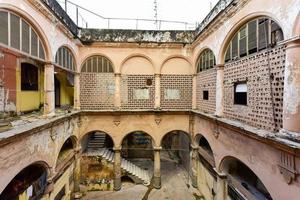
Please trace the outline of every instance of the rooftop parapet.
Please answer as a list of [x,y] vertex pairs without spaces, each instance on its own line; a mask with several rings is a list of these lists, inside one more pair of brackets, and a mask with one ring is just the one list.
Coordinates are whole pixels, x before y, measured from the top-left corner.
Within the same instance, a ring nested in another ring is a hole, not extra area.
[[195,31],[168,31],[146,30],[134,30],[112,29],[81,29],[79,32],[79,37],[83,43],[102,42],[135,43],[176,43],[189,44],[193,42],[195,38]]

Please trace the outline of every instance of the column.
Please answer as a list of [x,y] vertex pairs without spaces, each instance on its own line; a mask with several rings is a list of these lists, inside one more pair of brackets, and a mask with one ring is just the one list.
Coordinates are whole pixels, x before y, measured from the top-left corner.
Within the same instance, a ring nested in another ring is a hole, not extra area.
[[220,116],[220,117],[223,116],[224,108],[224,65],[216,65],[217,74],[216,87],[216,108],[215,115]]
[[121,148],[119,147],[115,148],[114,149],[114,177],[115,175],[114,180],[114,189],[115,191],[119,191],[121,188],[121,174],[122,176],[121,171]]
[[226,175],[224,174],[218,174],[217,178],[216,191],[216,198],[214,199],[219,200],[226,200],[227,198],[227,188]]
[[154,188],[159,189],[161,188],[161,173],[160,156],[160,150],[163,148],[161,147],[154,147],[154,169],[153,186]]
[[55,92],[54,85],[54,66],[51,64],[46,64],[45,66],[44,77],[45,75],[44,82],[44,114],[47,116],[54,116],[55,114],[55,105],[54,90]]
[[193,74],[192,87],[192,109],[195,110],[197,109],[197,74]]
[[160,102],[161,96],[160,98],[161,93],[160,86],[161,75],[159,74],[155,74],[155,109],[160,109]]
[[79,110],[80,110],[80,75],[79,73],[75,73],[74,76],[74,109]]
[[121,84],[121,74],[119,73],[115,73],[115,108],[116,110],[120,110],[121,108],[121,94],[120,90]]
[[300,55],[300,41],[298,38],[298,41],[294,41],[287,44],[286,51],[286,62],[284,78],[284,87],[283,110],[283,129],[281,132],[288,136],[292,136],[295,139],[300,140],[300,86]]
[[43,200],[48,200],[50,199],[50,195],[51,193],[54,189],[54,183],[53,179],[55,175],[55,170],[56,169],[52,168],[50,169],[50,173],[47,178],[47,185],[44,192],[42,199]]
[[75,159],[74,174],[74,193],[80,193],[80,187],[81,171],[81,149],[76,149]]
[[198,160],[198,146],[193,145],[191,146],[192,148],[192,167],[191,165],[192,169],[192,178],[191,176],[192,185],[194,188],[198,188],[197,181],[197,166],[198,162],[197,164]]

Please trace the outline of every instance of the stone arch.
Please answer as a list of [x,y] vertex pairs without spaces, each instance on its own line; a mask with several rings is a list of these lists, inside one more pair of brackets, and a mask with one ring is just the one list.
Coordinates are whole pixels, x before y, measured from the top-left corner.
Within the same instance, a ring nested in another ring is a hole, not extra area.
[[204,46],[199,49],[197,49],[193,55],[193,59],[192,63],[193,67],[193,69],[196,73],[196,64],[200,55],[204,50],[208,49],[212,50],[213,54],[214,52],[214,55],[216,55],[214,51],[213,50],[213,48],[207,45]]
[[56,51],[54,60],[56,63],[56,56],[58,52],[61,48],[66,48],[69,52],[71,54],[75,67],[74,65],[74,70],[72,71],[76,72],[78,71],[78,67],[77,63],[78,65],[77,57],[75,56],[76,54],[74,50],[71,46],[67,44],[64,44],[60,46],[59,47]]
[[[121,62],[120,73],[122,74],[135,75],[140,74],[147,75],[151,74],[151,75],[155,73],[155,67],[153,62],[151,58],[145,55],[141,54],[132,54],[127,57]],[[142,67],[140,67],[140,65],[145,65]],[[131,64],[135,63],[134,64],[134,65]]]
[[161,146],[162,144],[163,139],[169,134],[172,134],[176,132],[180,132],[187,136],[189,140],[190,144],[192,144],[192,136],[187,132],[183,130],[178,130],[180,129],[176,130],[178,129],[169,131],[162,135],[162,137],[160,139],[158,144]]
[[[221,44],[217,59],[216,60],[216,64],[224,64],[225,62],[225,56],[227,48],[227,47],[236,33],[243,25],[252,20],[256,18],[263,17],[268,17],[272,19],[274,21],[281,27],[283,27],[282,25],[276,16],[274,16],[274,14],[267,12],[253,12],[255,13],[251,13],[245,16],[241,16],[241,19],[235,24],[234,24],[226,35]],[[283,30],[282,28],[284,39],[286,35],[286,33],[284,29]]]
[[126,137],[135,132],[140,132],[145,134],[151,137],[152,147],[155,147],[156,146],[156,142],[153,136],[147,132],[142,130],[133,130],[135,131],[131,131],[122,136],[121,140],[120,138],[120,144],[119,142],[118,146],[121,147],[124,140],[125,138],[126,140]]
[[187,58],[181,55],[174,55],[165,59],[162,63],[160,67],[160,74],[173,74],[186,75],[190,75],[194,73],[196,73],[195,72],[192,66],[192,62]]
[[[242,183],[239,184],[242,186],[242,189],[245,188],[246,194],[243,194],[247,196],[247,192],[254,194],[248,189],[249,185],[252,191],[254,186],[250,185],[252,184],[257,184],[261,190],[256,189],[261,192],[268,197],[272,198],[270,193],[263,181],[257,174],[258,174],[255,170],[251,168],[244,162],[238,158],[229,155],[223,157],[219,165],[218,169],[222,172],[226,174],[227,174],[227,179],[231,179],[235,177],[238,177],[238,181]],[[249,179],[246,179],[248,175]],[[260,191],[262,190],[266,190],[264,191]]]
[[59,156],[61,152],[64,145],[69,141],[71,142],[72,146],[72,150],[75,152],[78,146],[78,140],[76,136],[75,135],[71,135],[71,136],[67,138],[63,141],[64,142],[60,144],[58,150],[59,150],[56,155],[55,157],[55,161],[54,165],[55,167],[57,166],[57,162],[59,158]]
[[87,60],[90,58],[94,57],[95,56],[99,56],[103,57],[109,61],[110,62],[111,62],[114,73],[116,73],[116,68],[114,63],[111,58],[104,54],[100,53],[92,53],[94,54],[90,54],[84,57],[81,62],[78,68],[78,71],[81,72],[82,70],[82,68]]
[[109,136],[113,143],[113,147],[114,146],[117,144],[115,140],[115,139],[111,133],[107,131],[103,131],[99,129],[100,130],[96,129],[95,130],[93,129],[91,130],[85,131],[84,134],[81,134],[78,141],[78,145],[82,145],[79,143],[81,143],[85,136],[86,136],[94,132],[100,132],[104,133]]
[[[47,162],[40,160],[31,163],[23,167],[12,176],[12,177],[7,183],[3,189],[4,190],[0,190],[0,198],[7,199],[2,196],[3,195],[5,195],[5,193],[10,194],[12,194],[10,190],[12,186],[14,179],[16,179],[15,182],[17,181],[21,181],[19,180],[23,178],[20,176],[25,176],[24,173],[28,171],[25,170],[31,170],[31,168],[35,169],[33,168],[41,167],[46,174],[46,178],[45,176],[46,180],[50,173],[50,167]],[[27,178],[30,176],[31,178],[33,175],[34,174],[29,174]],[[5,192],[6,191],[8,192]]]
[[204,136],[200,134],[197,134],[194,138],[194,145],[197,147],[199,147],[199,151],[201,152],[202,157],[204,157],[214,168],[215,166],[215,149],[211,146],[211,142]]
[[294,36],[299,36],[300,34],[300,12],[299,12],[293,25],[292,34]]
[[29,14],[23,10],[15,6],[5,3],[0,3],[0,7],[2,10],[6,10],[10,12],[12,12],[21,17],[29,24],[33,27],[34,30],[37,34],[42,42],[43,47],[45,52],[45,61],[47,61],[52,62],[52,58],[53,58],[52,54],[51,47],[49,40],[46,35],[42,28],[36,20]]

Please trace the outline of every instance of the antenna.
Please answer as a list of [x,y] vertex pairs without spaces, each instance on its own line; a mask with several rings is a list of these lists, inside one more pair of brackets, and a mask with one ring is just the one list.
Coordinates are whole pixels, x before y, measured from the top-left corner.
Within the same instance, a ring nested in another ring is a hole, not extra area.
[[158,29],[158,9],[157,8],[158,4],[157,0],[154,0],[154,15],[155,21],[156,29]]

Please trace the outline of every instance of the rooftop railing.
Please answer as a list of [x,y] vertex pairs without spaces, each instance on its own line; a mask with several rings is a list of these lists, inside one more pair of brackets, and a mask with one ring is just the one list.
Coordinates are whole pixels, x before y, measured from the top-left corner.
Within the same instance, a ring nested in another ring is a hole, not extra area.
[[68,0],[58,0],[58,3],[63,7],[65,11],[73,20],[78,27],[85,28],[111,29],[120,29],[153,30],[195,30],[196,24],[180,21],[165,20],[157,19],[158,20],[143,18],[128,18],[106,17],[101,15],[95,12],[81,6]]

